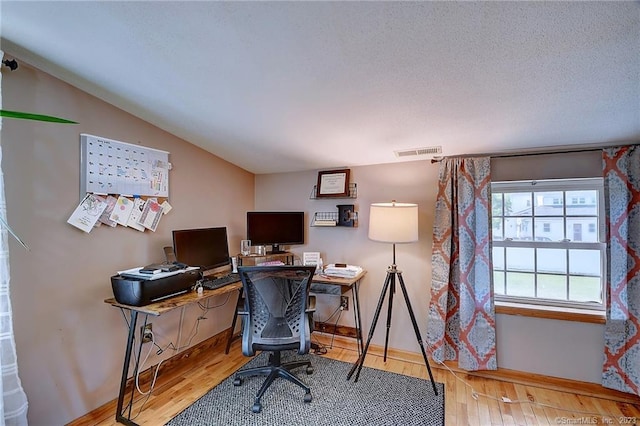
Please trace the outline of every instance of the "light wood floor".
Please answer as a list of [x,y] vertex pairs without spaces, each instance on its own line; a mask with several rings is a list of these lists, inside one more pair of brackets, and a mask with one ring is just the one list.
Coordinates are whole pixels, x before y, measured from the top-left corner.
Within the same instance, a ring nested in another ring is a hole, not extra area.
[[[539,425],[574,424],[640,424],[640,405],[573,392],[563,392],[544,386],[525,385],[478,377],[456,372],[457,377],[443,367],[432,365],[432,370],[436,381],[445,384],[445,422],[446,426],[463,425]],[[137,394],[132,413],[135,422],[141,425],[162,425],[248,361],[241,353],[239,341],[235,340],[229,355],[225,355],[222,349],[191,355],[169,371],[161,370],[152,394],[148,399]],[[421,359],[406,361],[396,359],[391,352],[386,364],[378,351],[371,349],[365,360],[365,366],[428,379],[427,369]],[[115,425],[115,402],[111,402],[69,424],[71,425]],[[324,356],[347,362],[355,362],[357,355],[351,344],[337,340]],[[314,338],[328,345],[332,342],[323,336]],[[503,402],[502,398],[507,398],[514,403]],[[143,391],[149,388],[146,384],[141,386]]]

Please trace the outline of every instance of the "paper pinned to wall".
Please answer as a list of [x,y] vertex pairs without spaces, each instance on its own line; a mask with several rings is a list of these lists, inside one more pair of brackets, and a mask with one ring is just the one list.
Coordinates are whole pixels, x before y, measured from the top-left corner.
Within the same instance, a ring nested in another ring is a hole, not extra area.
[[166,214],[167,214],[171,211],[173,207],[165,200],[161,205],[163,209],[163,213]]
[[102,197],[91,194],[87,194],[77,207],[67,221],[71,225],[87,233],[91,231],[96,224],[103,212],[107,206],[107,202]]
[[108,196],[105,201],[106,201],[107,205],[104,211],[101,215],[99,219],[100,222],[111,227],[116,227],[118,223],[110,219],[110,216],[114,209],[118,198],[112,196]]
[[118,224],[126,227],[134,205],[133,202],[126,197],[122,196],[117,198],[116,204],[110,217],[110,219],[114,221]]
[[145,202],[146,201],[140,198],[136,198],[133,203],[133,208],[127,222],[127,226],[135,229],[139,231],[144,232],[146,228],[139,223],[139,219],[142,214],[142,212]]
[[159,222],[163,215],[163,209],[161,205],[157,203],[157,201],[153,199],[148,199],[142,208],[142,213],[138,220],[138,223],[154,232],[156,231]]

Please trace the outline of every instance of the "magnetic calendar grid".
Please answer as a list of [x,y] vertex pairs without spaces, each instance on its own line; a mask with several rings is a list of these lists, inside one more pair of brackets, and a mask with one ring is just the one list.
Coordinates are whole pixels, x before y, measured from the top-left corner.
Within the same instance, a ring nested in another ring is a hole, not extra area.
[[133,196],[169,197],[169,171],[171,167],[169,161],[169,152],[113,140],[86,134],[80,134],[81,150],[81,196],[87,193],[127,195]]

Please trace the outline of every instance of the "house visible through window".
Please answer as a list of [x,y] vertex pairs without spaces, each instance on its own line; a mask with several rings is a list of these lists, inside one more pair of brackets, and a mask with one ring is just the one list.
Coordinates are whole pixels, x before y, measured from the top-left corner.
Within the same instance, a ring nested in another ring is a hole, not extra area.
[[606,247],[602,224],[604,219],[603,182],[602,178],[586,179],[498,182],[492,183],[492,217],[494,289],[497,300],[538,304],[603,309],[604,303],[603,279]]

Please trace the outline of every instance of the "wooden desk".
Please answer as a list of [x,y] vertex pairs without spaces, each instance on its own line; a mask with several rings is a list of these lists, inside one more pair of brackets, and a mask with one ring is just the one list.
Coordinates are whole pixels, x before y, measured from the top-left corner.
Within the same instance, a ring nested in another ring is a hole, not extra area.
[[354,308],[353,310],[355,323],[357,344],[359,355],[363,352],[363,345],[361,321],[359,297],[359,290],[360,282],[366,273],[364,270],[359,274],[352,278],[345,278],[328,276],[319,274],[314,276],[311,285],[311,293],[318,294],[336,294],[341,295],[351,290]]
[[[116,421],[124,424],[138,426],[131,419],[131,413],[135,388],[132,387],[128,411],[125,416],[123,409],[126,387],[136,330],[138,314],[145,314],[145,325],[149,315],[158,317],[165,313],[175,309],[202,301],[210,297],[217,296],[238,290],[238,304],[241,298],[243,284],[239,281],[214,290],[205,289],[201,296],[195,291],[191,291],[150,304],[143,306],[135,306],[118,303],[114,298],[107,299],[103,302],[130,312],[129,328],[117,405]],[[343,294],[351,290],[354,303],[354,316],[359,355],[363,353],[363,344],[360,312],[359,293],[359,284],[366,271],[364,271],[355,277],[351,278],[343,278],[320,275],[315,275],[311,284],[311,293],[322,294]],[[138,372],[142,344],[139,344],[133,374],[134,379]],[[233,335],[237,315],[233,315],[230,342]]]
[[[224,294],[234,291],[241,290],[242,285],[240,281],[214,290],[204,289],[203,294],[199,296],[196,291],[191,291],[150,304],[143,306],[133,306],[118,303],[113,297],[103,301],[115,307],[128,310],[130,313],[129,328],[117,405],[117,409],[115,418],[117,422],[129,425],[137,426],[137,424],[131,420],[131,415],[135,386],[132,386],[128,411],[125,416],[123,409],[127,380],[131,358],[134,349],[133,345],[135,337],[138,314],[145,314],[145,325],[149,315],[158,316],[177,308],[200,302],[208,298]],[[138,372],[142,345],[141,343],[138,347],[133,373],[134,379]]]

